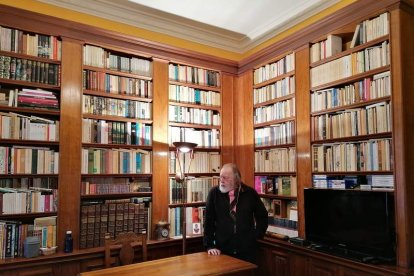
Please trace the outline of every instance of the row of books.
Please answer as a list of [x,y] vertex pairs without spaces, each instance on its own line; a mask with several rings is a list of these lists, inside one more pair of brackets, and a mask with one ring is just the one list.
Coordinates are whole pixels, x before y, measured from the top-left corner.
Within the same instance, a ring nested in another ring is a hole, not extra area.
[[4,113],[0,112],[0,138],[3,139],[35,140],[46,141],[59,141],[59,121],[48,120],[48,119],[37,117],[32,115],[30,117],[19,114],[8,112],[10,113]]
[[138,122],[134,123],[128,122],[108,122],[105,120],[83,119],[82,122],[82,141],[85,143],[116,144],[135,145],[152,145],[152,126]]
[[36,108],[49,109],[54,110],[59,109],[59,102],[57,97],[55,93],[48,91],[40,89],[35,89],[23,88],[20,92],[18,89],[10,90],[1,90],[0,95],[1,99],[0,104],[7,105],[11,107],[31,107]]
[[215,111],[195,108],[186,107],[169,105],[169,121],[172,122],[186,123],[206,125],[212,125],[219,126],[221,121],[220,114]]
[[192,128],[179,127],[169,126],[169,145],[173,146],[173,142],[191,142],[196,143],[198,147],[204,147],[211,148],[220,147],[220,133],[218,129],[204,130],[200,129],[200,130]]
[[132,58],[116,55],[100,47],[88,45],[85,45],[84,48],[83,57],[84,65],[91,66],[124,72],[145,76],[152,76],[152,64],[150,60],[140,58],[132,57]]
[[[219,152],[193,152],[193,159],[191,159],[190,154],[179,153],[179,159],[181,166],[182,172],[197,173],[219,173],[221,168],[221,157]],[[176,152],[170,150],[169,159],[169,172],[173,174],[180,173],[180,168],[178,160],[177,162]]]
[[293,71],[295,68],[295,57],[294,53],[292,53],[287,55],[279,60],[275,62],[267,64],[254,70],[254,84],[257,84],[268,80],[287,73]]
[[[170,204],[180,203],[199,202],[205,202],[207,198],[208,193],[212,187],[219,184],[219,177],[198,177],[196,178],[192,177],[188,179],[187,184],[178,182],[173,178],[169,179],[169,199]],[[184,185],[184,191],[182,190]]]
[[293,196],[297,196],[297,185],[296,176],[255,176],[255,190],[260,194],[271,194],[278,195]]
[[58,185],[58,178],[54,177],[23,177],[19,178],[4,178],[0,179],[0,188],[14,188],[27,189],[32,188],[37,189],[35,188],[52,189],[57,189]]
[[182,227],[183,221],[183,212],[186,212],[186,236],[201,235],[204,233],[205,213],[205,207],[178,207],[174,208],[169,208],[170,233],[170,237],[175,238],[183,235]]
[[255,172],[295,172],[296,168],[296,149],[293,147],[289,148],[278,148],[267,150],[263,150],[255,151]]
[[152,82],[148,80],[118,76],[102,72],[98,72],[89,70],[83,70],[83,89],[100,91],[115,94],[128,95],[147,98],[152,98]]
[[11,147],[0,147],[0,174],[57,174],[59,171],[59,152],[57,152],[48,148],[40,147],[34,147],[15,146]]
[[311,94],[311,111],[314,112],[332,108],[354,104],[363,101],[367,101],[391,95],[391,89],[390,72],[387,71],[382,73],[374,75],[372,78],[364,78],[364,80],[348,85],[316,91]]
[[312,44],[312,45],[310,49],[310,57],[311,63],[321,60],[336,54],[342,52],[342,39],[340,36],[329,34],[326,39],[316,43]]
[[124,100],[94,96],[87,95],[83,95],[83,113],[86,114],[104,115],[113,116],[117,116],[129,118],[144,119],[150,119],[152,116],[152,104],[148,102],[143,102],[131,100]]
[[187,82],[195,84],[209,86],[220,87],[220,76],[219,72],[214,71],[195,67],[177,64],[169,64],[169,79],[173,81]]
[[373,140],[355,142],[314,145],[312,149],[313,155],[313,160],[312,167],[314,172],[331,172],[354,171],[391,171],[393,166],[392,157],[392,152],[391,139],[371,139]]
[[213,91],[207,91],[185,86],[169,84],[169,100],[171,101],[187,103],[215,106],[220,106],[221,102],[221,97],[220,93]]
[[293,220],[290,220],[286,218],[280,218],[272,216],[269,216],[268,219],[268,225],[290,229],[297,230],[298,227],[297,226],[298,222]]
[[381,45],[370,47],[363,50],[320,65],[311,69],[311,86],[313,87],[345,78],[372,70],[380,67],[390,65],[390,49],[388,41],[384,41]]
[[34,236],[39,238],[41,248],[53,247],[56,246],[56,216],[35,218],[32,224],[23,224],[19,221],[0,221],[0,259],[4,259],[15,258],[24,256],[24,242],[27,236],[28,237]]
[[87,148],[89,149],[82,148],[82,174],[147,174],[151,173],[152,156],[151,152],[149,152],[137,149],[105,149]]
[[327,114],[316,116],[312,118],[313,128],[313,139],[318,140],[347,137],[380,133],[389,132],[392,130],[391,113],[390,103],[384,102],[374,104],[363,108],[351,109],[344,111],[331,114]]
[[361,23],[357,25],[352,39],[350,47],[352,48],[359,45],[366,43],[375,39],[389,34],[389,13],[387,12],[368,20],[366,20]]
[[284,101],[278,102],[268,106],[264,106],[254,109],[254,123],[257,124],[291,117],[295,115],[295,97]]
[[60,72],[61,68],[60,65],[56,64],[39,61],[37,61],[6,56],[0,55],[0,78],[15,80],[26,81],[53,85],[60,86]]
[[139,192],[151,192],[151,186],[149,181],[145,179],[133,179],[132,181],[128,178],[88,178],[81,182],[81,195],[113,194],[117,194]]
[[28,55],[47,58],[52,59],[61,60],[61,41],[54,36],[35,34],[24,33],[23,31],[11,28],[0,26],[0,50],[5,51]]
[[281,145],[290,143],[294,143],[295,137],[295,121],[289,121],[289,122],[273,125],[262,128],[257,128],[253,131],[255,131],[255,146],[266,146]]
[[259,88],[255,88],[253,92],[253,103],[256,104],[268,101],[295,93],[295,77],[293,76],[291,77],[287,77],[283,79],[269,85]]
[[144,232],[148,233],[148,227],[151,215],[150,199],[146,198],[133,198],[125,200],[109,200],[94,202],[84,202],[81,208],[80,241],[79,246],[81,249],[86,248],[90,248],[104,246],[105,236],[109,234],[110,238],[112,239],[116,238],[119,234],[126,232],[133,232],[137,234]]
[[324,175],[316,174],[318,175],[313,175],[312,179],[313,181],[313,187],[317,188],[332,189],[353,189],[357,187],[362,184],[366,184],[367,183],[366,176],[362,176],[348,175],[338,176]]
[[32,188],[26,189],[0,188],[0,214],[20,214],[27,213],[50,212],[57,212],[57,205],[58,195],[56,189],[46,189],[38,188],[40,189]]

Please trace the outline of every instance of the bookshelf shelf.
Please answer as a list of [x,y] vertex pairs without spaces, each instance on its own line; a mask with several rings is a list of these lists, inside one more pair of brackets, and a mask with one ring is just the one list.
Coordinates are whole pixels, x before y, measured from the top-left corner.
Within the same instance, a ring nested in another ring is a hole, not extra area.
[[178,102],[170,101],[169,104],[174,106],[178,106],[194,108],[202,109],[211,110],[219,112],[221,109],[221,107],[217,106],[208,105],[198,104],[186,103],[182,102]]
[[180,203],[168,204],[169,208],[186,207],[200,207],[205,206],[206,202],[189,202],[185,203]]
[[95,96],[120,99],[125,99],[143,102],[151,102],[153,101],[152,98],[147,98],[130,95],[124,94],[117,94],[103,91],[93,90],[84,89],[83,92],[83,94],[87,95],[91,95]]
[[1,105],[0,106],[0,111],[12,112],[16,113],[33,114],[43,115],[54,116],[60,116],[60,111],[58,110],[52,110],[36,108],[22,107],[12,107]]
[[130,73],[114,70],[97,67],[91,66],[83,65],[83,69],[85,70],[89,70],[93,71],[106,73],[108,74],[120,76],[133,78],[145,80],[152,80],[152,77],[145,76],[136,74]]
[[41,88],[49,90],[55,90],[53,91],[60,90],[60,86],[53,85],[41,83],[31,82],[27,81],[10,79],[0,78],[0,83],[4,84],[8,84],[22,86],[36,88]]
[[390,39],[390,35],[386,35],[381,37],[380,37],[366,43],[362,44],[350,49],[344,51],[319,61],[310,64],[311,69],[312,68],[339,58],[365,49],[365,48],[373,46],[381,43]]
[[126,193],[106,194],[97,194],[81,195],[81,199],[117,199],[135,197],[150,197],[152,196],[152,192],[132,192],[130,193]]
[[[195,150],[197,152],[220,152],[221,150],[221,148],[219,147],[196,147]],[[169,150],[171,151],[175,151],[176,149],[175,147],[171,146],[169,146]]]
[[31,213],[13,214],[0,214],[0,220],[3,219],[10,219],[17,220],[21,219],[34,218],[52,216],[56,216],[57,214],[57,212],[43,212],[39,213]]
[[263,194],[259,193],[259,196],[263,198],[277,199],[290,200],[297,200],[297,197],[295,196],[284,195],[272,194]]
[[353,75],[353,76],[334,81],[317,86],[311,88],[312,91],[322,90],[328,88],[344,84],[346,84],[358,81],[370,76],[384,72],[389,71],[390,69],[390,65],[386,65],[388,66],[383,66],[379,68],[358,74]]
[[260,107],[265,106],[279,102],[290,99],[295,98],[295,93],[294,93],[281,97],[275,98],[269,101],[258,103],[253,106],[255,108],[256,108]]
[[[215,173],[188,173],[187,176],[197,177],[201,177],[205,176],[208,177],[215,176],[219,176],[219,172]],[[176,175],[177,174],[171,173],[168,175],[171,177]]]
[[97,115],[84,113],[82,118],[86,118],[100,120],[116,121],[121,122],[138,122],[146,124],[152,124],[152,120],[148,120],[132,118],[127,118],[119,116],[98,115]]
[[137,145],[119,144],[111,144],[93,143],[82,143],[82,147],[87,148],[108,148],[127,149],[137,149],[148,150],[152,150],[152,146]]
[[82,179],[83,178],[88,178],[86,177],[93,178],[104,178],[108,177],[123,178],[132,178],[134,179],[145,178],[147,179],[152,178],[152,174],[81,174]]
[[222,128],[220,126],[206,125],[193,124],[185,123],[169,122],[169,124],[170,126],[183,127],[199,129],[218,129]]
[[57,141],[47,141],[29,140],[11,139],[0,139],[0,143],[1,145],[5,144],[24,145],[43,146],[53,147],[57,147],[59,146],[59,142]]
[[273,145],[259,146],[255,146],[255,150],[264,150],[278,148],[286,148],[295,147],[295,143],[290,143],[288,144],[283,144]]
[[275,120],[265,122],[257,124],[254,124],[254,128],[259,128],[273,125],[287,122],[291,121],[295,121],[295,117],[289,117],[287,118],[286,118]]
[[254,84],[253,88],[260,88],[276,82],[285,78],[290,77],[295,75],[295,71],[294,70],[289,72],[278,76],[268,80],[260,83]]
[[333,172],[326,172],[328,171],[321,172],[317,172],[313,171],[312,174],[315,175],[319,175],[336,176],[355,175],[392,175],[393,173],[393,171],[351,171]]
[[204,90],[208,91],[221,92],[221,87],[214,86],[210,86],[200,85],[189,82],[180,82],[169,79],[169,84],[184,86],[190,87],[196,89]]
[[0,178],[31,178],[50,177],[54,177],[56,178],[60,175],[56,174],[0,174]]
[[314,144],[312,145],[319,144],[333,143],[340,142],[344,142],[351,141],[349,142],[356,141],[360,141],[372,139],[389,138],[393,137],[391,132],[382,132],[384,133],[379,133],[367,135],[353,136],[349,137],[345,137],[330,139],[318,140],[314,140],[310,143]]
[[383,97],[370,100],[366,101],[360,101],[360,102],[349,105],[339,106],[340,107],[331,108],[319,111],[316,111],[311,113],[311,116],[315,116],[320,115],[342,111],[349,109],[357,108],[362,107],[373,104],[383,102],[387,102],[391,101],[391,97],[389,96],[385,96],[387,97]]
[[278,176],[276,175],[285,176],[296,176],[296,172],[257,172],[256,170],[255,175],[258,176]]
[[44,57],[40,57],[29,55],[12,52],[4,51],[0,51],[0,55],[2,56],[6,56],[19,58],[24,59],[29,59],[31,60],[44,62],[56,64],[61,64],[61,61],[53,59],[46,58]]

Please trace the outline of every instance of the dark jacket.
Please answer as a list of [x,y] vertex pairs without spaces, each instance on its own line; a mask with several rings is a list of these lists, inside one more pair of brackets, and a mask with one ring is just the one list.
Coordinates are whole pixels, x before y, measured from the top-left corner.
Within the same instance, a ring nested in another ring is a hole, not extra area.
[[234,227],[234,221],[230,215],[229,193],[221,193],[218,186],[212,188],[209,193],[206,205],[206,218],[204,227],[204,245],[207,249],[214,248],[220,249],[224,254],[233,255],[240,255],[253,254],[257,247],[256,240],[263,237],[267,229],[268,223],[268,214],[256,191],[252,188],[242,183],[239,197],[236,209],[236,230]]

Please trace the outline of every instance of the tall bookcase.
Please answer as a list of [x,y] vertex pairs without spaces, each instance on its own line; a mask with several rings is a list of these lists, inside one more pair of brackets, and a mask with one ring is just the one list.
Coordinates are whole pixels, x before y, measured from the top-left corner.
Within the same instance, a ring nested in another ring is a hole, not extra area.
[[255,181],[254,185],[269,213],[269,223],[268,232],[293,236],[297,236],[297,204],[296,197],[297,193],[296,176],[296,136],[295,69],[295,54],[291,52],[276,58],[253,70],[253,95],[255,170]]
[[123,232],[132,231],[136,233],[148,232],[148,222],[151,218],[150,204],[151,200],[152,146],[152,65],[151,60],[97,46],[85,44],[83,54],[83,83],[82,160],[80,248],[86,248],[103,246],[106,232],[114,237]]
[[[214,185],[218,185],[218,177],[221,165],[221,98],[221,74],[217,71],[192,65],[176,63],[169,63],[169,141],[170,151],[169,170],[170,174],[169,183],[169,211],[170,233],[171,237],[182,235],[182,226],[183,212],[186,212],[187,235],[202,235],[203,221],[205,209],[205,203],[209,189]],[[189,154],[180,153],[177,158],[176,149],[172,146],[174,142],[192,142],[197,144],[194,153],[194,158],[191,162]],[[178,183],[173,176],[180,172],[178,158],[185,173],[189,172],[189,179],[183,193],[182,183]]]
[[[23,256],[23,239],[29,235],[45,236],[41,246],[56,246],[56,233],[57,229],[56,218],[58,211],[58,197],[59,150],[60,146],[59,128],[60,124],[61,52],[62,41],[58,37],[48,34],[40,34],[17,29],[2,25],[0,29],[1,36],[0,43],[0,120],[1,124],[0,139],[0,227],[2,233],[0,259]],[[46,223],[44,232],[39,225],[40,220]]]

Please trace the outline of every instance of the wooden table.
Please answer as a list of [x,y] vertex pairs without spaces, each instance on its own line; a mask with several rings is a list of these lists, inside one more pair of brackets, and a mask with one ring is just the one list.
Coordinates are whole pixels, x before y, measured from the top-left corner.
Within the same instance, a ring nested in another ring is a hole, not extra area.
[[197,253],[172,257],[128,265],[81,273],[82,276],[104,275],[108,275],[112,276],[117,275],[166,275],[170,276],[193,275],[254,275],[254,270],[257,266],[251,263],[234,258],[226,255],[211,256],[204,252]]

